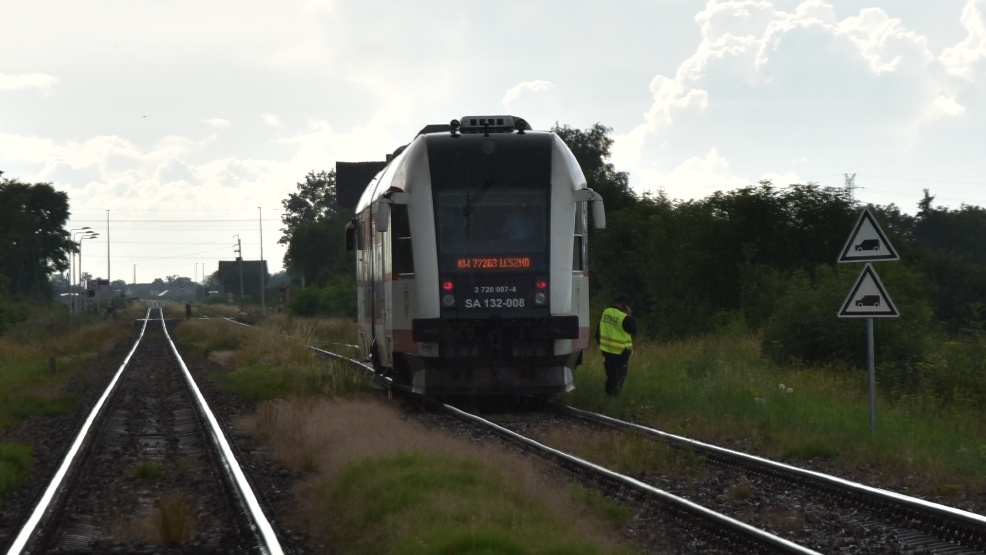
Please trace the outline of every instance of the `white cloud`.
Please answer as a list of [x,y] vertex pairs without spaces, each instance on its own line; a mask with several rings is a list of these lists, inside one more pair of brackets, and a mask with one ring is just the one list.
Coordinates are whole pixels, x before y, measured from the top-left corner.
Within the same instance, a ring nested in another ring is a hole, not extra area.
[[230,127],[230,121],[226,119],[222,118],[209,118],[202,121],[210,126],[215,127]]
[[270,126],[278,127],[282,125],[277,115],[270,114],[266,114],[262,116],[264,123]]
[[936,119],[940,115],[955,116],[960,115],[967,109],[959,103],[958,103],[954,97],[945,93],[940,93],[931,104],[931,113],[926,119]]
[[729,162],[713,147],[704,155],[687,157],[669,171],[662,171],[653,165],[639,168],[634,175],[645,185],[638,186],[639,193],[655,193],[662,192],[672,199],[684,199],[701,198],[718,190],[735,188],[749,184],[744,178],[735,174],[731,168]]
[[0,133],[0,152],[3,152],[4,158],[8,161],[21,161],[28,162],[33,164],[42,163],[50,157],[50,153],[54,150],[54,141],[50,139],[21,136],[13,134]]
[[984,0],[968,0],[962,12],[961,21],[967,33],[966,38],[953,47],[947,48],[941,53],[940,60],[950,74],[969,80],[973,80],[982,74],[982,70],[986,56],[986,22],[984,22],[983,11]]
[[933,58],[927,47],[927,40],[917,33],[906,28],[899,19],[891,18],[880,8],[868,8],[860,11],[858,16],[845,19],[837,25],[838,32],[844,34],[852,43],[861,57],[868,63],[874,75],[902,70],[902,66],[925,67]]
[[[672,77],[658,74],[650,82],[650,104],[637,125],[614,137],[613,162],[630,173],[638,190],[659,186],[673,192],[707,190],[742,181],[753,183],[765,178],[796,182],[798,174],[825,163],[840,169],[866,157],[862,154],[879,146],[881,156],[906,158],[923,141],[930,126],[967,115],[968,93],[944,72],[926,38],[880,8],[867,8],[840,20],[831,2],[807,0],[788,12],[774,2],[753,0],[712,0],[694,17],[702,39],[689,57],[683,60]],[[978,6],[986,0],[969,0],[962,19],[970,37],[941,58],[951,62],[950,71],[971,67],[974,60],[986,57],[986,30]]]
[[548,81],[542,80],[535,80],[521,83],[507,90],[503,98],[502,102],[506,105],[515,101],[523,95],[530,93],[536,93],[554,89],[555,85]]
[[58,78],[50,75],[38,73],[12,75],[6,74],[0,74],[0,90],[25,90],[34,89],[46,92],[50,91],[58,82]]

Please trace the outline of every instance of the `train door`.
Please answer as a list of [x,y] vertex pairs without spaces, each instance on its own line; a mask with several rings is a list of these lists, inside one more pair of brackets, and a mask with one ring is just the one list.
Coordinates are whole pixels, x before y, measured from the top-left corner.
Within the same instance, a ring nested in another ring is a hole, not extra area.
[[370,228],[373,241],[371,248],[371,270],[372,274],[370,295],[372,306],[372,341],[375,345],[374,360],[377,371],[382,371],[384,367],[390,367],[392,356],[390,351],[392,343],[390,337],[388,288],[390,267],[389,260],[389,233],[377,231],[375,224]]
[[[371,355],[374,334],[373,299],[373,260],[371,247],[373,242],[373,232],[371,228],[369,210],[364,210],[352,221],[352,240],[347,239],[347,247],[355,251],[356,258],[357,300],[357,319],[360,349],[368,359]],[[351,233],[347,228],[347,234]]]

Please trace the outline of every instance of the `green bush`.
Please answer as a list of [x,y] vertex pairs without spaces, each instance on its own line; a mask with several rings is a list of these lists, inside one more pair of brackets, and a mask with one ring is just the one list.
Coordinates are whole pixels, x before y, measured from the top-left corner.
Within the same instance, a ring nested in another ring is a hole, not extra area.
[[355,318],[356,312],[356,282],[354,277],[348,276],[341,276],[333,279],[324,287],[309,287],[299,290],[294,290],[289,305],[289,310],[292,315],[306,317],[322,316]]
[[[762,333],[762,350],[777,361],[792,360],[821,363],[838,360],[865,367],[867,359],[867,338],[865,318],[838,318],[837,314],[859,274],[859,265],[848,267],[819,266],[812,276],[803,271],[796,272],[789,278]],[[875,318],[874,327],[876,364],[887,370],[883,385],[892,389],[911,389],[916,378],[915,369],[928,355],[935,338],[940,337],[939,328],[928,302],[928,288],[919,274],[901,263],[879,265],[877,269],[885,288],[898,310],[900,318]]]

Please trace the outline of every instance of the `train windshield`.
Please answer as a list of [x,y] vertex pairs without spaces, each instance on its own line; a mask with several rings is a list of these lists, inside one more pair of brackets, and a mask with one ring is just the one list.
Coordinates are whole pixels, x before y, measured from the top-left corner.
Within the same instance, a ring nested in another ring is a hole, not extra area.
[[506,187],[498,187],[491,181],[473,189],[459,189],[439,192],[437,196],[438,204],[437,212],[440,248],[444,255],[524,254],[544,252],[546,248],[548,215],[547,204],[547,189],[521,189]]
[[463,135],[456,137],[445,135],[433,135],[428,138],[429,157],[435,206],[436,227],[440,262],[445,270],[542,270],[547,266],[548,252],[549,202],[551,178],[552,135],[545,133],[523,134]]

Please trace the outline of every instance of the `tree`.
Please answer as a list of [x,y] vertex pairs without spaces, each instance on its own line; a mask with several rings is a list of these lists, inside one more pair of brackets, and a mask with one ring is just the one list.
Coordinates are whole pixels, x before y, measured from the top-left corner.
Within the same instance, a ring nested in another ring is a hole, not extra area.
[[346,251],[344,242],[345,228],[354,214],[342,208],[339,212],[315,222],[307,223],[298,226],[293,234],[284,257],[286,265],[305,278],[306,283],[322,287],[338,276],[355,276],[355,262],[352,253]]
[[0,274],[7,277],[11,294],[41,300],[51,296],[50,274],[65,271],[68,267],[68,254],[76,249],[64,227],[69,215],[68,197],[66,193],[56,191],[50,183],[29,184],[10,179],[0,178]]
[[[281,202],[284,209],[281,220],[285,227],[281,229],[283,236],[278,240],[279,244],[289,244],[294,233],[300,226],[317,222],[336,213],[338,209],[336,194],[336,175],[334,169],[327,172],[323,171],[318,172],[310,171],[305,177],[305,181],[298,183],[298,192],[290,194],[288,198]],[[284,264],[288,266],[286,259]]]
[[634,205],[638,199],[629,186],[629,173],[617,171],[609,160],[613,140],[610,136],[612,129],[597,123],[587,130],[574,129],[566,125],[560,126],[556,123],[552,129],[567,145],[579,163],[589,186],[603,197],[608,213]]
[[919,210],[912,225],[909,258],[916,260],[925,274],[935,286],[932,292],[935,311],[940,320],[953,332],[963,329],[979,329],[982,325],[981,309],[978,305],[986,296],[986,247],[982,240],[986,233],[986,209],[975,206],[963,205],[957,210],[932,207],[933,196],[925,189],[925,197],[918,203]]

